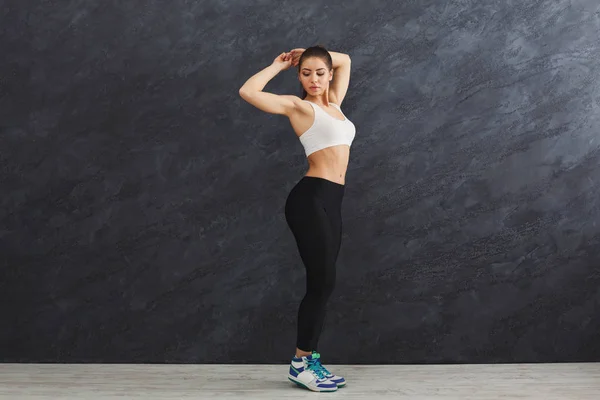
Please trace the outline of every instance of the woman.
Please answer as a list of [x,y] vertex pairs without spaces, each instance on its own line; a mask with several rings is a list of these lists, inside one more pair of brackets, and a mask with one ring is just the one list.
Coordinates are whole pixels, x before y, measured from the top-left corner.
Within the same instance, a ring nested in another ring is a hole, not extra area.
[[[349,159],[350,147],[355,135],[355,126],[342,112],[340,106],[347,92],[350,74],[350,57],[345,54],[327,51],[323,46],[314,46],[307,49],[295,49],[279,55],[270,66],[251,77],[240,89],[240,94],[243,99],[263,111],[287,116],[306,153],[309,165],[307,173],[294,187],[289,194],[285,207],[286,220],[295,238],[300,255],[306,269],[306,293],[299,306],[298,315],[296,353],[291,362],[288,378],[300,386],[315,391],[333,391],[346,384],[345,379],[329,372],[321,363],[317,345],[324,323],[327,302],[334,288],[336,273],[336,263],[341,243],[342,224],[341,207],[345,186],[345,176]],[[292,95],[278,95],[262,91],[268,82],[280,72],[288,69],[293,65],[298,65],[298,78],[304,90],[302,98]]]

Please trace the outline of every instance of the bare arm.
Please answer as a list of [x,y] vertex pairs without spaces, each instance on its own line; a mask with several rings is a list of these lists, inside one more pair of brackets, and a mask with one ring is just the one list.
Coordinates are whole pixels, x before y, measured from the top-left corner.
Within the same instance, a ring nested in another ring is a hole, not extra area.
[[[278,95],[262,91],[270,80],[271,80],[282,71],[282,67],[275,62],[254,75],[245,82],[239,90],[240,96],[249,103],[263,111],[270,113],[290,116],[298,105],[299,97],[290,95]],[[334,81],[332,86],[335,90],[336,100],[340,104],[344,97],[348,86],[350,57],[347,54],[334,52],[329,52],[332,57],[333,67],[338,76]]]
[[244,100],[261,110],[269,113],[289,116],[296,109],[296,96],[288,95],[279,95],[262,91],[269,81],[281,71],[281,67],[275,64],[271,64],[247,80],[245,84],[240,88],[239,93]]
[[272,64],[257,73],[247,80],[244,84],[239,90],[240,94],[247,93],[251,93],[255,92],[262,91],[268,82],[281,72],[281,69],[276,65]]
[[350,62],[350,57],[348,54],[330,51],[329,52],[332,58],[333,68],[334,69],[335,69],[349,62]]
[[339,55],[337,59],[339,63],[336,67],[334,64],[334,76],[329,89],[332,100],[340,106],[347,93],[349,85],[351,69],[351,59],[347,54],[335,53]]

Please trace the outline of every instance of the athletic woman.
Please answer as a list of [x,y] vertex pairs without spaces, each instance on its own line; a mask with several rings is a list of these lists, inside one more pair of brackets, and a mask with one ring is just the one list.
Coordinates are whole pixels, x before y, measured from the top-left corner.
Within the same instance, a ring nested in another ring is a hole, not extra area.
[[[295,238],[300,256],[306,270],[306,293],[298,309],[296,353],[291,361],[288,378],[299,386],[318,392],[335,391],[346,384],[344,378],[335,375],[322,365],[320,355],[317,351],[318,341],[324,325],[327,302],[334,289],[336,276],[336,263],[341,243],[342,227],[341,208],[350,149],[356,130],[354,125],[343,113],[340,106],[347,92],[351,67],[350,58],[347,54],[330,52],[321,46],[314,46],[307,49],[295,49],[279,55],[271,65],[251,77],[240,89],[239,93],[244,100],[265,112],[287,116],[304,149],[309,165],[307,173],[291,190],[285,203],[285,215],[287,223]],[[302,98],[292,95],[278,95],[262,91],[266,84],[280,72],[292,67],[298,65],[298,78],[303,88]]]

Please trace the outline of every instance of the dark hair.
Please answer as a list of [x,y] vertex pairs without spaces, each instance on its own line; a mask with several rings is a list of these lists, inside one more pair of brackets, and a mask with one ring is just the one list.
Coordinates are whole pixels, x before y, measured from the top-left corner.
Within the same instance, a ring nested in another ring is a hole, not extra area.
[[[324,46],[320,45],[316,45],[308,48],[303,52],[299,59],[298,66],[298,71],[300,74],[302,64],[304,60],[310,58],[315,57],[321,59],[327,66],[329,70],[333,69],[333,62],[331,56],[328,51]],[[302,100],[307,96],[307,93],[301,85],[302,89]]]

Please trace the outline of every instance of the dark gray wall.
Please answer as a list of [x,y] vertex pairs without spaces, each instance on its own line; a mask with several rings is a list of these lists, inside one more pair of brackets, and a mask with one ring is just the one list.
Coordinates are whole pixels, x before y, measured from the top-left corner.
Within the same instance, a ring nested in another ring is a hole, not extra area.
[[[304,292],[305,273],[282,211],[288,192],[308,169],[303,151],[286,118],[261,112],[238,97],[238,87],[282,52],[319,43],[352,56],[352,78],[343,109],[356,126],[343,208],[344,234],[338,265],[338,281],[319,348],[329,363],[398,363],[600,361],[600,82],[600,6],[597,0],[360,2],[275,2],[158,0],[142,2],[63,1],[54,3],[14,0],[0,6],[0,156],[1,360],[7,362],[289,362],[295,347],[297,306]],[[302,94],[293,68],[277,76],[265,89],[278,94]]]

